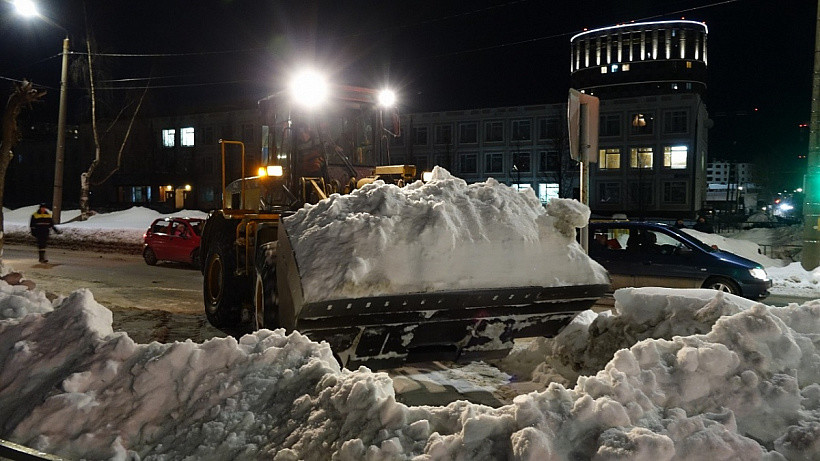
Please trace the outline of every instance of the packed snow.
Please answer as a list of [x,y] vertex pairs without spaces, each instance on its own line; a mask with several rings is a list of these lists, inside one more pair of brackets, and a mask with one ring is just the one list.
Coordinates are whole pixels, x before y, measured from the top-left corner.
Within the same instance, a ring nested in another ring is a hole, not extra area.
[[418,181],[403,188],[379,181],[345,195],[336,194],[314,206],[308,205],[284,221],[299,266],[305,301],[311,301],[390,294],[509,287],[609,284],[605,269],[586,255],[575,239],[575,229],[586,225],[590,209],[573,200],[555,198],[545,210],[531,189],[520,192],[492,179],[470,185],[439,167],[435,167],[431,182]]
[[364,369],[340,370],[327,345],[312,342],[296,332],[262,330],[241,339],[221,338],[198,344],[191,342],[136,344],[126,334],[112,331],[110,311],[95,302],[90,291],[77,290],[44,314],[45,300],[4,283],[0,283],[0,313],[10,304],[33,313],[0,322],[0,437],[73,459],[482,459],[815,459],[820,450],[820,301],[777,309],[711,290],[627,289],[616,292],[616,313],[598,315],[588,312],[541,351],[527,351],[541,360],[536,374],[558,378],[543,381],[543,390],[517,396],[513,403],[496,409],[459,400],[446,406],[409,407],[397,402],[390,377]]
[[[511,404],[496,408],[460,401],[444,406],[408,406],[398,402],[391,377],[362,368],[354,371],[340,369],[326,343],[316,343],[296,332],[262,330],[240,338],[217,338],[201,343],[187,342],[138,344],[122,332],[113,332],[111,311],[97,303],[86,288],[50,301],[41,291],[0,282],[0,437],[71,459],[272,459],[276,460],[489,459],[553,460],[576,459],[684,460],[693,459],[818,459],[820,444],[820,300],[776,308],[712,290],[628,289],[616,291],[614,312],[583,312],[557,338],[533,340],[498,364],[500,372],[487,380],[531,379],[535,391],[516,396]],[[564,248],[561,262],[575,258],[575,246],[561,239],[582,219],[585,209],[571,201],[558,201],[543,214],[519,209],[540,224],[521,228],[517,246],[540,239],[543,232]],[[484,244],[496,241],[480,234],[504,229],[495,223],[477,229],[473,239]],[[480,191],[506,187],[490,181],[475,188],[476,198],[508,193]],[[366,248],[377,233],[346,233],[350,239],[369,239],[354,248]],[[448,208],[438,205],[430,218],[446,224]],[[374,220],[370,213],[346,213],[344,220]],[[362,204],[390,206],[390,200],[362,198]],[[124,230],[131,214],[123,212],[116,218]],[[142,216],[138,228],[142,233],[153,218]],[[439,172],[442,183],[455,180]],[[519,230],[513,220],[506,230]],[[458,381],[457,373],[442,377]],[[565,277],[565,268],[553,267]]]

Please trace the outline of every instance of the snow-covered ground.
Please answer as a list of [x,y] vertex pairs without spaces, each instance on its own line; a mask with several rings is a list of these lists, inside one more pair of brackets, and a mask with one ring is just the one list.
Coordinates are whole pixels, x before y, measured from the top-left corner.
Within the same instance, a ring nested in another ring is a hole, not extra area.
[[[297,333],[263,330],[239,339],[218,337],[200,344],[190,342],[137,344],[124,333],[112,331],[110,311],[93,300],[93,294],[84,288],[50,302],[42,292],[0,283],[0,437],[73,459],[331,459],[346,460],[421,459],[510,459],[533,460],[596,459],[664,460],[681,459],[817,459],[820,443],[820,300],[777,308],[709,290],[627,289],[616,291],[615,313],[583,312],[558,338],[533,341],[498,364],[502,372],[487,381],[531,380],[535,391],[517,396],[511,404],[496,409],[459,400],[446,406],[409,407],[397,402],[390,376],[363,368],[353,371],[339,369],[330,349]],[[504,186],[491,183],[463,205],[495,203]],[[551,222],[557,228],[576,223],[565,209]],[[376,219],[383,210],[371,209],[345,219]],[[113,221],[127,230],[130,212],[123,212]],[[86,233],[90,222],[63,225]],[[457,216],[464,206],[436,211]],[[140,235],[152,218],[143,217],[137,228]],[[571,243],[565,252],[576,257]]]
[[[133,207],[126,210],[108,213],[94,214],[85,221],[76,220],[80,214],[79,210],[61,210],[61,223],[58,227],[64,233],[60,235],[54,234],[50,235],[53,241],[63,241],[82,242],[89,241],[130,245],[139,245],[142,241],[142,236],[154,220],[161,217],[182,216],[197,218],[207,218],[207,213],[196,210],[183,210],[170,214],[163,214],[144,207]],[[33,212],[37,210],[37,204],[12,210],[3,208],[5,234],[12,236],[25,236],[29,234],[29,220]]]

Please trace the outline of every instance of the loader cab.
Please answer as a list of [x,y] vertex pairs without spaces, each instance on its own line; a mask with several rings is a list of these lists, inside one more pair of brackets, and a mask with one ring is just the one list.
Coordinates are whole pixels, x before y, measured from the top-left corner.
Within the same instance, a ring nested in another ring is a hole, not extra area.
[[[319,101],[312,100],[312,104],[306,104],[289,88],[259,101],[263,135],[261,159],[264,165],[279,165],[283,168],[285,187],[303,202],[311,202],[335,192],[346,193],[355,188],[356,179],[372,175],[375,167],[389,162],[389,139],[397,134],[398,118],[394,108],[379,103],[380,92],[370,89],[346,86],[327,86],[326,97]],[[384,120],[395,121],[395,126],[385,127]]]

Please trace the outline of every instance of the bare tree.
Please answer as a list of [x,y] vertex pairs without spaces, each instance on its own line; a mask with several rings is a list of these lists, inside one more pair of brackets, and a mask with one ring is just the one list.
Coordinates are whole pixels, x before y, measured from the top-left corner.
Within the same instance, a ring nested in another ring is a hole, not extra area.
[[[94,174],[102,162],[103,152],[100,141],[101,137],[98,125],[97,110],[97,90],[95,84],[95,68],[90,35],[86,35],[87,63],[87,71],[89,94],[91,109],[91,122],[95,156],[88,169],[80,175],[80,202],[81,220],[87,220],[90,214],[90,189],[92,185],[99,185],[104,183],[120,169],[122,162],[122,157],[135,120],[139,112],[149,86],[145,87],[132,114],[126,130],[118,144],[115,164],[104,177],[94,181]],[[105,133],[110,132],[129,105],[123,105],[116,117],[111,122]]]
[[0,127],[2,134],[0,138],[0,256],[2,256],[4,239],[4,221],[2,209],[4,198],[5,179],[7,170],[13,155],[13,148],[22,137],[17,126],[17,118],[23,108],[31,108],[33,102],[39,102],[46,92],[35,89],[30,81],[25,80],[21,83],[16,83],[14,90],[8,101],[2,116],[2,121]]

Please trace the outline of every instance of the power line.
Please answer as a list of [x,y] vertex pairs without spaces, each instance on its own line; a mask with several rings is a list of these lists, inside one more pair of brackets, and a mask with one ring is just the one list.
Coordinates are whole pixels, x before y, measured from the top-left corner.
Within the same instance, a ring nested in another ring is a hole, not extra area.
[[[252,79],[244,79],[238,80],[216,82],[199,83],[187,84],[165,85],[158,86],[154,85],[148,86],[152,89],[177,88],[193,87],[210,86],[231,84],[240,83],[255,82],[258,80]],[[131,86],[127,87],[115,86],[106,86],[104,87],[96,87],[100,90],[124,90],[145,89],[145,86]]]
[[189,52],[183,53],[98,53],[94,52],[90,53],[77,51],[70,54],[74,54],[88,56],[89,54],[93,57],[97,56],[104,57],[177,57],[198,56],[222,54],[243,53],[257,52],[267,50],[264,48],[253,48],[249,49],[241,49],[218,51]]

